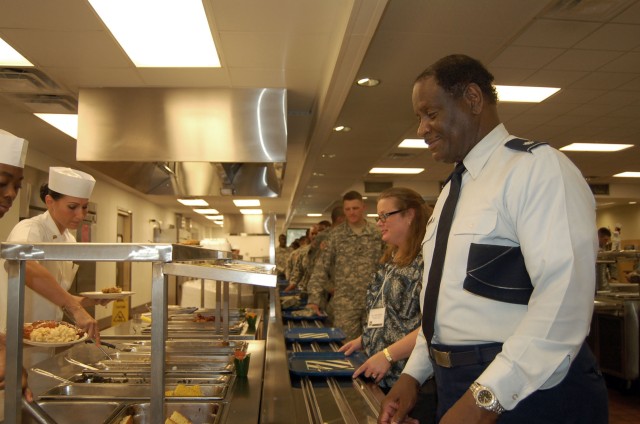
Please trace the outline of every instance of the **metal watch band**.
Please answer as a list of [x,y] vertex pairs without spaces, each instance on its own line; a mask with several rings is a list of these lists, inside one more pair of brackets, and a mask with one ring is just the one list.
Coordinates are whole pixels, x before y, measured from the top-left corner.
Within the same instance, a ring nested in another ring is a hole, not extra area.
[[388,352],[388,348],[384,348],[383,351],[383,353],[387,361],[392,364],[394,362],[392,357],[389,351]]
[[[497,414],[502,414],[505,410],[499,402],[497,398],[491,389],[478,383],[479,382],[475,382],[469,387],[472,392],[477,406]],[[478,396],[481,391],[485,391],[491,394],[493,400],[488,404],[482,403]]]

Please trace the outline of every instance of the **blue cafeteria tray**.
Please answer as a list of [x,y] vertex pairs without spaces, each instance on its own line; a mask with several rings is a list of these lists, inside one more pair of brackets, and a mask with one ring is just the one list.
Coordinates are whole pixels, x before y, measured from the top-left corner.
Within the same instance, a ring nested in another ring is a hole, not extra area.
[[301,316],[296,316],[292,314],[292,311],[283,311],[282,314],[283,319],[287,320],[296,321],[311,321],[318,320],[322,321],[326,319],[328,317],[323,315]]
[[288,329],[285,333],[285,339],[290,342],[310,343],[313,342],[335,342],[344,340],[346,336],[339,328],[303,328],[299,327],[297,328]]
[[357,368],[363,364],[366,360],[366,356],[360,352],[354,353],[348,357],[342,352],[291,352],[289,355],[289,367],[290,373],[298,376],[325,377],[351,377]]

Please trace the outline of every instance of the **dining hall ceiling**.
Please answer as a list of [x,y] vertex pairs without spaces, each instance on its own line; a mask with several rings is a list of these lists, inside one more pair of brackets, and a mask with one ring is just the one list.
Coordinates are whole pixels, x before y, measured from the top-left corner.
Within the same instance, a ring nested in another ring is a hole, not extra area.
[[[263,211],[277,214],[279,226],[300,227],[326,218],[345,192],[354,188],[369,197],[367,209],[375,213],[375,193],[365,193],[365,182],[413,187],[432,202],[452,166],[434,162],[427,149],[398,149],[401,140],[414,137],[417,126],[410,99],[413,80],[427,66],[446,54],[463,53],[479,58],[494,74],[497,84],[561,87],[561,91],[542,103],[501,103],[498,110],[511,134],[548,142],[556,148],[575,142],[629,143],[635,147],[615,153],[567,153],[592,184],[609,184],[610,196],[598,196],[599,204],[625,204],[640,197],[639,180],[611,177],[618,172],[640,170],[640,0],[627,0],[259,0],[203,0],[223,67],[219,68],[136,68],[85,0],[0,0],[0,37],[33,63],[36,68],[0,69],[0,127],[29,140],[32,148],[68,165],[93,172],[127,190],[134,190],[85,162],[76,162],[76,140],[62,133],[32,115],[36,111],[75,110],[81,89],[106,88],[231,88],[274,88],[287,90],[287,147],[280,197],[261,199]],[[426,171],[414,176],[369,175],[371,167],[424,167]],[[148,200],[201,220],[170,196],[142,194]],[[223,214],[238,213],[230,195],[208,196],[209,203]],[[354,82],[364,76],[381,80],[377,87],[360,87]],[[337,125],[348,125],[352,131],[339,133],[331,130]],[[323,213],[323,218],[308,218],[306,213]]]

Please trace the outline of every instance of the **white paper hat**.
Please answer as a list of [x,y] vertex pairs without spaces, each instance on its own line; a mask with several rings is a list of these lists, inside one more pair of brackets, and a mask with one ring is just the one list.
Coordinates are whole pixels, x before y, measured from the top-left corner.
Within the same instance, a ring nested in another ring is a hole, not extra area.
[[19,138],[8,132],[0,129],[0,163],[1,163],[21,168],[24,168],[27,153],[28,141],[24,139]]
[[65,195],[86,199],[90,198],[95,183],[95,179],[91,175],[81,171],[65,167],[50,167],[49,172],[49,178],[48,183],[49,189],[58,193]]

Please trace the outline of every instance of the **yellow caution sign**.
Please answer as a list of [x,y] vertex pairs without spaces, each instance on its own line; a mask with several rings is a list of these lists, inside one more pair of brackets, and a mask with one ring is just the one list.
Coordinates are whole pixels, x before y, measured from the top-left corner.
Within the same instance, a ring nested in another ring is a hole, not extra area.
[[115,325],[121,323],[127,322],[129,319],[129,298],[122,299],[118,299],[113,302],[112,319],[112,325]]

